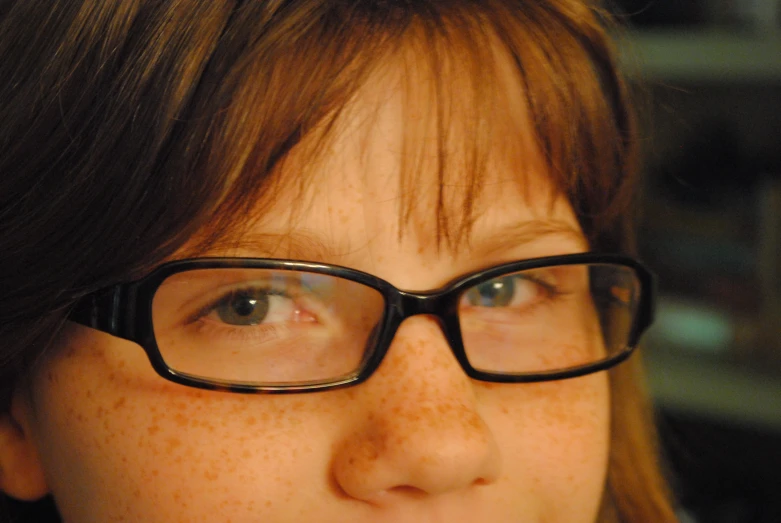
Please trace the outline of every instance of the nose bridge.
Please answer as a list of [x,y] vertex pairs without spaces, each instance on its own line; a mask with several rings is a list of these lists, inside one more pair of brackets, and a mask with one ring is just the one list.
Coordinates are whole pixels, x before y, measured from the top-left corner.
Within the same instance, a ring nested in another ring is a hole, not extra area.
[[409,316],[437,315],[436,302],[427,296],[412,296],[404,318],[398,329],[385,360],[372,378],[361,386],[363,391],[361,408],[366,409],[365,422],[356,423],[355,431],[339,450],[335,464],[335,473],[340,486],[352,496],[381,503],[393,498],[386,494],[404,495],[413,492],[436,495],[459,491],[495,481],[501,469],[498,448],[488,424],[481,416],[478,401],[468,377],[462,374],[459,365],[442,345],[444,341],[437,333],[438,329],[426,318],[413,318]]
[[454,361],[453,343],[448,339],[446,329],[441,318],[437,313],[419,312],[402,319],[390,343],[389,353],[386,357],[386,365],[393,365],[392,360],[407,360],[404,368],[414,362],[427,366],[433,366],[434,372],[450,376],[450,380],[468,382],[467,376],[458,373],[463,370],[460,362]]

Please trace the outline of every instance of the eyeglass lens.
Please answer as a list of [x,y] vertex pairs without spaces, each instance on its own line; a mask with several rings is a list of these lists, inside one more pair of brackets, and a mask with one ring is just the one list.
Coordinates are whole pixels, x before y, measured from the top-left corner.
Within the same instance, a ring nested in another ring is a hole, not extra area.
[[553,371],[586,365],[606,359],[625,349],[629,339],[637,305],[639,285],[631,269],[622,265],[561,265],[523,271],[499,277],[473,287],[463,294],[459,304],[459,322],[465,351],[472,366],[481,371],[504,374],[525,374]]
[[[386,311],[383,293],[362,283],[330,275],[288,270],[219,268],[190,270],[169,276],[157,289],[152,304],[153,333],[161,356],[171,369],[197,378],[253,385],[290,385],[343,379],[360,369],[368,353],[374,349],[374,334]],[[577,264],[532,269],[503,275],[465,289],[458,297],[458,317],[464,348],[471,365],[481,371],[506,374],[531,373],[563,369],[600,361],[626,348],[639,300],[639,284],[631,268],[608,264]]]

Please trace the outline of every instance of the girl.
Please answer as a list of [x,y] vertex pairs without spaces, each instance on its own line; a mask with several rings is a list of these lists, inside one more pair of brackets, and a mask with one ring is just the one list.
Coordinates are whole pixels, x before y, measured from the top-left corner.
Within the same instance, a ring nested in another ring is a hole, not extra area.
[[50,496],[60,516],[26,516],[37,521],[97,522],[306,521],[525,522],[672,521],[635,360],[627,359],[652,315],[652,278],[629,256],[635,157],[634,123],[606,34],[607,14],[588,0],[80,0],[47,2],[20,0],[3,3],[1,10],[0,188],[0,315],[0,486],[9,499],[6,520],[26,501]]

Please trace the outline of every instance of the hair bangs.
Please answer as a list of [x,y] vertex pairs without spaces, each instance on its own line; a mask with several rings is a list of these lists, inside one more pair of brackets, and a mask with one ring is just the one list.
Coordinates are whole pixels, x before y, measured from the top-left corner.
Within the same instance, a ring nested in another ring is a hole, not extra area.
[[[628,211],[635,144],[627,142],[635,122],[620,109],[625,102],[625,87],[612,72],[612,53],[598,28],[603,24],[589,8],[564,18],[561,13],[571,2],[559,1],[555,9],[545,3],[519,7],[512,2],[493,0],[482,3],[477,15],[472,1],[403,3],[393,2],[362,2],[312,3],[312,11],[291,20],[260,6],[242,8],[233,22],[233,44],[217,47],[213,63],[223,65],[206,71],[201,84],[208,88],[219,85],[192,114],[215,115],[201,171],[221,174],[227,182],[219,207],[198,236],[199,249],[240,232],[270,209],[280,191],[293,187],[302,194],[339,129],[341,117],[370,84],[399,82],[404,99],[402,109],[405,129],[399,190],[403,200],[398,220],[400,234],[413,223],[435,228],[433,240],[455,250],[466,239],[479,211],[474,206],[485,184],[490,182],[489,163],[497,152],[510,162],[520,190],[525,191],[527,163],[534,154],[542,154],[544,170],[556,192],[569,200],[592,247],[623,250],[625,220],[615,219]],[[268,27],[255,27],[263,19]]]

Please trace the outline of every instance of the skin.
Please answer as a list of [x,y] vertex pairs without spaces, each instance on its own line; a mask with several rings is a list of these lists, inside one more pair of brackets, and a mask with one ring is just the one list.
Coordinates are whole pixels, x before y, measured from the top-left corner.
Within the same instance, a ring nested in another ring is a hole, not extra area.
[[[10,416],[3,418],[0,434],[14,445],[1,446],[4,490],[23,498],[52,492],[66,522],[146,521],[316,522],[493,522],[582,523],[594,521],[605,484],[609,436],[609,388],[604,372],[566,381],[532,384],[493,384],[471,381],[460,368],[433,319],[420,315],[402,323],[380,368],[368,381],[355,387],[315,394],[245,395],[196,390],[165,381],[154,373],[143,351],[131,343],[69,323],[57,349],[32,374],[29,388],[19,388]],[[313,171],[303,195],[285,188],[270,209],[239,231],[240,241],[204,254],[307,259],[340,264],[375,274],[403,289],[433,289],[464,273],[512,260],[585,251],[587,246],[569,204],[553,194],[534,148],[518,139],[519,157],[498,146],[491,154],[484,191],[476,203],[477,218],[468,241],[454,249],[436,248],[431,187],[435,186],[433,155],[424,153],[419,197],[410,221],[399,231],[401,152],[409,121],[400,118],[402,104],[413,104],[397,82],[370,82],[346,112],[323,160]],[[530,135],[528,123],[516,124],[512,131]],[[284,169],[296,170],[297,158],[294,152]]]

